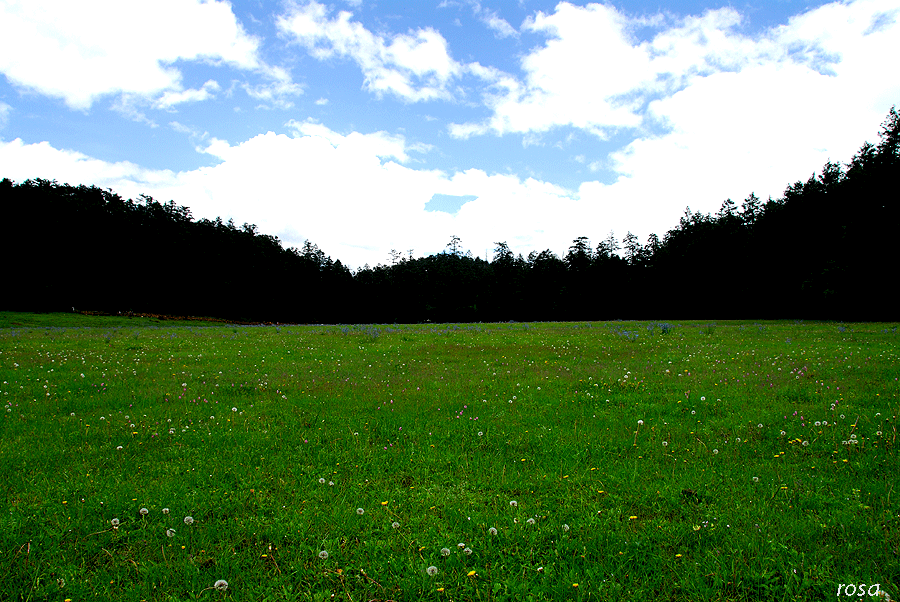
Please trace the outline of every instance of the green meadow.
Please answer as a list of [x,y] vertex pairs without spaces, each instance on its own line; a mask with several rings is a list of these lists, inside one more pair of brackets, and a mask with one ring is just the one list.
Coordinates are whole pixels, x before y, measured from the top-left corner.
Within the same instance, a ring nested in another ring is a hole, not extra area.
[[896,444],[900,394],[900,333],[895,325],[791,322],[651,322],[325,326],[238,326],[142,319],[0,313],[0,600],[155,600],[435,600],[824,600],[900,598],[900,461]]

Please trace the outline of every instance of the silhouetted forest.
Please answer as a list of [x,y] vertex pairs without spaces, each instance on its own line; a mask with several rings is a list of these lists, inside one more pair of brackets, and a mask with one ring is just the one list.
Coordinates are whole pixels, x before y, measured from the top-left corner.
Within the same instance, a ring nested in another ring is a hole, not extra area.
[[0,207],[3,213],[3,290],[0,307],[7,310],[44,311],[83,310],[209,316],[238,320],[292,323],[332,323],[650,319],[802,318],[848,320],[885,320],[898,318],[896,237],[900,215],[900,115],[893,107],[882,125],[879,145],[864,144],[848,164],[827,163],[820,173],[788,186],[781,198],[762,201],[752,194],[739,205],[727,199],[715,215],[686,211],[678,224],[661,238],[653,234],[645,246],[630,231],[620,242],[612,234],[593,248],[585,237],[576,238],[563,258],[548,250],[515,256],[505,242],[497,242],[491,262],[461,252],[461,241],[454,236],[443,253],[420,258],[403,258],[393,252],[389,263],[352,271],[308,241],[302,248],[284,248],[278,238],[259,233],[256,225],[193,218],[188,208],[142,196],[136,202],[95,187],[63,185],[42,179],[0,183]]

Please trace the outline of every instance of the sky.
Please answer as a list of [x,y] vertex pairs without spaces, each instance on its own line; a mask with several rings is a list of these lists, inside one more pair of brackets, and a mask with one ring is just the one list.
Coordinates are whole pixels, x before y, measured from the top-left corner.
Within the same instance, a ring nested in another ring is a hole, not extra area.
[[497,0],[386,1],[342,0],[326,3],[295,0],[0,0],[0,176],[19,182],[32,178],[98,186],[135,200],[142,194],[190,208],[195,219],[234,219],[299,249],[307,240],[351,268],[390,263],[390,250],[417,257],[443,252],[453,235],[475,256],[491,259],[497,242],[506,242],[516,254],[548,249],[563,257],[575,237],[586,236],[594,247],[612,233],[620,242],[629,231],[643,240],[675,228],[686,209],[714,214],[729,197],[739,206],[750,195],[779,198],[789,183],[807,179],[828,161],[847,162],[866,140],[874,143],[889,109],[900,102],[900,79],[894,70],[900,53],[900,0],[813,1],[759,0],[735,4],[698,0],[663,3],[639,0],[598,3]]

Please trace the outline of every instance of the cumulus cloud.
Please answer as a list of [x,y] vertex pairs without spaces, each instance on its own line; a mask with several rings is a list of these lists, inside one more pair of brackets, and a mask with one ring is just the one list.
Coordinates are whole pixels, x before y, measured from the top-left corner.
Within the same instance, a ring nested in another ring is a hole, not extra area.
[[[695,85],[708,87],[704,80],[727,81],[734,91],[746,90],[743,81],[771,89],[776,83],[787,87],[778,88],[778,95],[808,98],[803,85],[816,80],[815,89],[831,88],[847,97],[858,83],[875,84],[874,104],[881,113],[896,96],[896,84],[877,72],[884,58],[900,52],[896,2],[881,0],[859,0],[855,2],[829,4],[792,18],[788,23],[752,37],[742,33],[743,16],[731,7],[675,19],[669,16],[629,17],[610,5],[590,4],[582,7],[563,2],[551,13],[538,12],[524,23],[522,30],[546,36],[546,42],[521,58],[522,78],[506,74],[496,76],[484,99],[492,115],[484,121],[450,125],[450,134],[460,138],[483,134],[540,133],[563,125],[580,129],[602,138],[624,129],[642,133],[662,113],[647,110],[652,101],[669,98]],[[803,68],[812,75],[793,82],[776,79],[769,83],[759,80],[758,73],[780,73],[795,67]],[[650,40],[640,41],[635,35],[636,28],[650,26],[658,31]],[[721,106],[710,117],[728,114],[726,104]],[[738,73],[739,78],[716,78],[722,73]]]
[[179,99],[179,94],[186,100],[197,99],[198,91],[184,90],[181,71],[174,65],[178,61],[200,61],[267,73],[270,69],[259,58],[259,40],[247,34],[234,15],[228,2],[196,0],[162,0],[127,2],[112,0],[87,0],[76,2],[51,2],[47,0],[8,0],[0,4],[0,71],[18,88],[61,99],[72,109],[86,110],[101,96],[123,94],[152,98],[166,108]]
[[360,22],[352,20],[353,12],[342,11],[332,18],[328,8],[316,2],[310,2],[304,5],[293,4],[287,13],[278,19],[278,26],[281,32],[308,49],[311,55],[321,60],[334,57],[349,58],[358,64],[364,75],[366,89],[379,95],[388,93],[410,102],[452,97],[448,88],[453,79],[461,75],[465,68],[451,58],[446,40],[433,28],[418,29],[405,34],[377,35],[365,28]]

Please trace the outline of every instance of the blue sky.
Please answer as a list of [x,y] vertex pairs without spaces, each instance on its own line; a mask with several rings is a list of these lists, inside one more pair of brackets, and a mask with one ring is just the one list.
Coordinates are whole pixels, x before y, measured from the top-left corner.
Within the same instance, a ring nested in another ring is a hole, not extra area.
[[847,161],[865,140],[873,141],[889,108],[900,101],[900,80],[886,69],[900,54],[900,0],[747,3],[622,1],[607,4],[446,0],[440,2],[139,0],[0,0],[0,176],[18,181],[37,177],[110,188],[131,199],[142,193],[190,207],[195,216],[248,222],[296,247],[308,240],[352,267],[388,262],[391,248],[419,256],[442,251],[452,235],[482,258],[501,240],[523,254],[548,248],[562,256],[575,237],[587,236],[594,246],[612,232],[620,240],[630,231],[642,238],[674,228],[686,208],[714,213],[726,198],[779,196],[788,183],[807,178],[828,160]]

